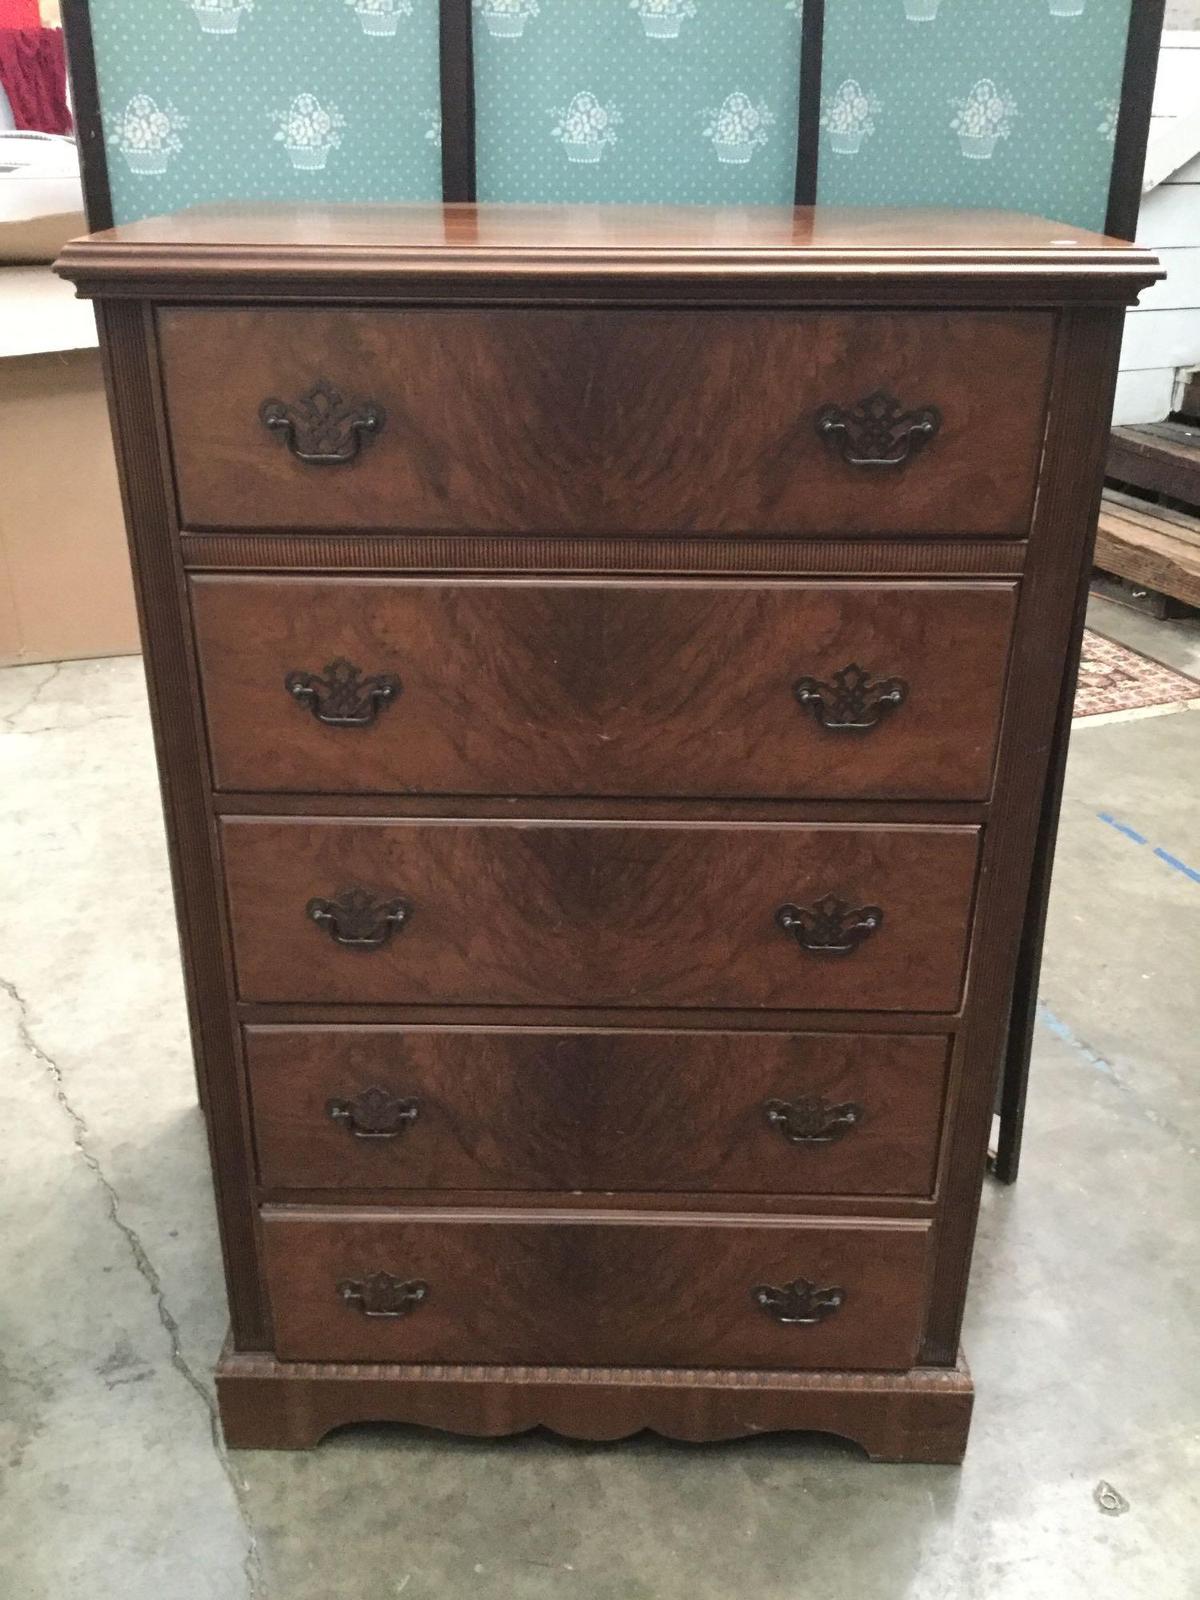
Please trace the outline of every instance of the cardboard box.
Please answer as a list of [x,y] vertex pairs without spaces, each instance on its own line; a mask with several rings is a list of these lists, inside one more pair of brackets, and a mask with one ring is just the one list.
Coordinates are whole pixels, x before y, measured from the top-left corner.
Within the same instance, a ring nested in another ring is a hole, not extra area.
[[58,301],[47,268],[0,271],[0,665],[133,653],[140,650],[123,520],[100,363],[89,306]]

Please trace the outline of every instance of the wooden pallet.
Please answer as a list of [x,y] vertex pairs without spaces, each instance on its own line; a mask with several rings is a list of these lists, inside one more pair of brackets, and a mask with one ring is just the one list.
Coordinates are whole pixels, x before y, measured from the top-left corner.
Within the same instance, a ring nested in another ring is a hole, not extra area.
[[1109,488],[1103,496],[1094,562],[1096,567],[1144,590],[1149,590],[1200,609],[1200,517],[1142,500]]
[[1177,422],[1162,422],[1138,427],[1123,427],[1112,430],[1106,476],[1125,485],[1200,507],[1200,427]]

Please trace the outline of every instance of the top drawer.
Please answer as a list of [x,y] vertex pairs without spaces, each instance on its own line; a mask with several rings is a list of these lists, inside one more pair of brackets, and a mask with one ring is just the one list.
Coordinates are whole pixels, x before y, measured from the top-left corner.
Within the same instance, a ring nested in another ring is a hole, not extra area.
[[617,534],[690,533],[1026,535],[1040,455],[1053,331],[1050,313],[283,309],[242,310],[165,308],[159,314],[162,360],[181,519],[186,527]]

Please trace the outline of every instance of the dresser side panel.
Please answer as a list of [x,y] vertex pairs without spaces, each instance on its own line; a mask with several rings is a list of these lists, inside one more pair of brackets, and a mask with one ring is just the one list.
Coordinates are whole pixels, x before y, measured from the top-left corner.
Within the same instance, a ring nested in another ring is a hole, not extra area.
[[232,1000],[214,826],[208,802],[208,767],[193,658],[184,579],[163,446],[152,318],[138,303],[101,303],[97,306],[111,416],[133,568],[193,1044],[205,1108],[234,1342],[238,1349],[268,1348],[270,1340],[258,1274],[258,1224],[253,1200],[251,1146]]
[[1069,668],[1078,585],[1094,545],[1123,319],[1117,308],[1077,308],[1063,312],[1055,358],[1046,449],[1020,600],[1001,732],[996,784],[981,859],[975,936],[969,960],[963,1024],[952,1081],[952,1116],[942,1188],[932,1300],[921,1360],[949,1367],[956,1358],[1000,1065],[1004,1049],[1017,959],[1064,672]]

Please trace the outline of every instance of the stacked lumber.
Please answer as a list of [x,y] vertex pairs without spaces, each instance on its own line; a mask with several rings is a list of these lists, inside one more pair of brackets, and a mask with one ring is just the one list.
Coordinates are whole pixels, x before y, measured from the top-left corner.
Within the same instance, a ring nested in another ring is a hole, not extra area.
[[1200,508],[1200,427],[1183,422],[1168,421],[1136,427],[1122,427],[1112,430],[1107,467],[1107,477],[1138,489],[1185,502],[1191,507]]
[[1110,488],[1105,491],[1102,503],[1094,562],[1096,567],[1142,589],[1200,609],[1200,516],[1152,503]]

